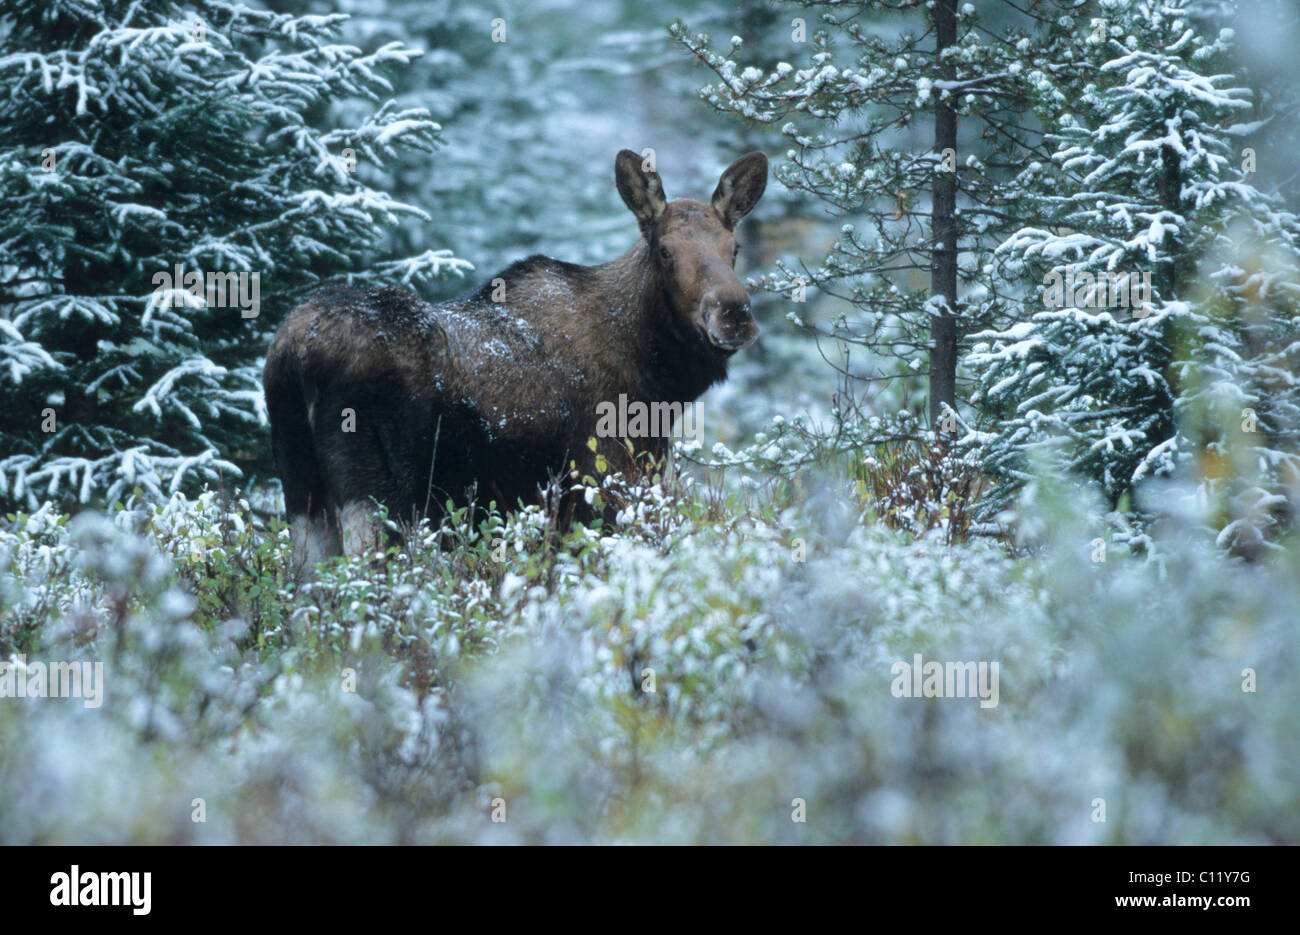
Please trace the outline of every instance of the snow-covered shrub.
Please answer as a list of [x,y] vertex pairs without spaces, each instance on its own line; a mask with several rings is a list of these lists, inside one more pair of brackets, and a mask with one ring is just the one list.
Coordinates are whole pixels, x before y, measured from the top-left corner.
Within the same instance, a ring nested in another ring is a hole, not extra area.
[[[1046,476],[1024,491],[1017,554],[986,538],[952,546],[940,529],[915,537],[880,526],[849,484],[786,488],[790,496],[728,500],[724,520],[712,518],[708,492],[690,484],[646,485],[615,527],[557,533],[540,508],[505,517],[464,511],[384,555],[334,560],[296,591],[281,575],[289,554],[283,531],[248,507],[211,495],[66,519],[51,511],[16,518],[0,531],[0,648],[25,666],[67,659],[103,663],[103,702],[92,708],[77,699],[0,698],[0,838],[7,842],[1009,842],[1166,843],[1300,840],[1297,624],[1300,572],[1293,549],[1242,564],[1179,525],[1153,533],[1155,543],[1135,553],[1107,530],[1105,515],[1072,485]],[[898,687],[919,654],[921,662],[997,664],[996,692],[934,698]]]

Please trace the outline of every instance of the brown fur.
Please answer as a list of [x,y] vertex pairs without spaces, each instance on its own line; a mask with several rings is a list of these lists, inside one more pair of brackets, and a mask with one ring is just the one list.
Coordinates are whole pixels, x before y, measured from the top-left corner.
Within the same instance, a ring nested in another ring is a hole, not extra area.
[[[462,505],[473,495],[506,508],[537,500],[539,489],[574,461],[587,473],[594,458],[586,443],[594,434],[601,401],[691,402],[726,375],[726,359],[757,336],[746,293],[732,270],[736,249],[732,228],[756,203],[766,183],[767,159],[757,152],[741,158],[724,173],[710,204],[688,200],[666,201],[659,176],[626,149],[616,159],[616,182],[643,235],[625,254],[602,266],[584,267],[537,255],[513,264],[472,295],[435,306],[397,288],[330,285],[295,309],[281,326],[269,350],[264,375],[274,450],[292,526],[298,571],[324,555],[368,549],[376,540],[357,520],[373,497],[397,520],[438,513],[446,500]],[[601,438],[598,447],[608,458],[623,448],[620,438]],[[660,454],[664,438],[637,439],[637,448]]]

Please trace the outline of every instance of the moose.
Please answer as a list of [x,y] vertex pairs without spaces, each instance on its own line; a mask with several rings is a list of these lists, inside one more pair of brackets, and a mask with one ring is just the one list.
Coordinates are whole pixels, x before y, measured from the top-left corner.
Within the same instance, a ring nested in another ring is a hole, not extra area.
[[[488,496],[506,510],[539,499],[546,485],[574,465],[590,474],[599,454],[609,459],[627,450],[627,440],[604,433],[592,451],[601,402],[692,403],[709,387],[725,379],[728,359],[759,335],[747,294],[733,270],[739,247],[732,231],[759,201],[767,185],[768,161],[760,151],[742,156],[723,172],[708,204],[688,199],[668,201],[655,166],[628,149],[614,159],[617,190],[639,224],[641,236],[623,255],[603,265],[581,266],[537,254],[515,263],[465,297],[434,305],[401,288],[329,284],[296,307],[280,326],[269,348],[263,376],[276,467],[281,478],[298,577],[326,556],[366,552],[378,543],[375,503],[402,520],[438,515],[447,501],[459,506]],[[658,437],[630,439],[642,450],[661,455],[668,442]]]

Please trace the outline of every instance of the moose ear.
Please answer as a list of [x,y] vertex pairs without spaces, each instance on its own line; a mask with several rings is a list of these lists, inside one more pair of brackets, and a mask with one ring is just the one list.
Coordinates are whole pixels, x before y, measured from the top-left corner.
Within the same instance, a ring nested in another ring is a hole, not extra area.
[[660,176],[654,170],[645,168],[644,160],[634,152],[624,149],[618,153],[615,163],[616,186],[624,202],[636,217],[643,233],[649,239],[654,226],[664,212],[667,204]]
[[753,209],[765,191],[768,173],[768,159],[762,152],[755,151],[741,157],[731,164],[723,173],[711,199],[712,206],[726,228],[730,230]]

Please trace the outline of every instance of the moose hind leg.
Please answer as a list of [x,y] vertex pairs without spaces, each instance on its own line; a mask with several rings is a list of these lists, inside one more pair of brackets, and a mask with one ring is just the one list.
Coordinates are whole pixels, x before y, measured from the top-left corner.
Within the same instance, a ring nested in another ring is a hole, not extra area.
[[318,510],[311,513],[298,513],[290,516],[290,532],[292,547],[291,568],[294,579],[300,582],[309,579],[314,566],[334,554],[340,554],[337,547],[331,548],[332,542],[330,516],[326,511]]

